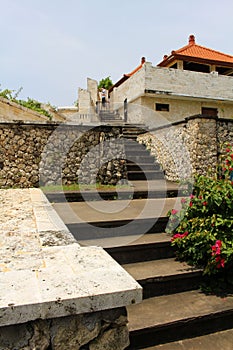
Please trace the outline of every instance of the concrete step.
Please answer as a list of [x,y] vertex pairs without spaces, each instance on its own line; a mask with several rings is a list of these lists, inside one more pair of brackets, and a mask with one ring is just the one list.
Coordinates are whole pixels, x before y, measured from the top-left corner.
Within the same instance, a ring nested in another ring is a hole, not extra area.
[[88,185],[83,186],[81,191],[57,191],[52,192],[48,190],[45,193],[48,199],[51,203],[66,202],[64,201],[72,202],[95,201],[100,199],[109,200],[139,199],[153,198],[176,197],[179,193],[179,196],[187,196],[185,187],[182,191],[179,187],[177,183],[173,183],[166,181],[163,179],[156,180],[142,181],[138,180],[136,181],[131,180],[129,184],[124,186],[116,186],[116,189],[96,190]]
[[[132,350],[145,348],[165,343],[177,341],[182,339],[194,337],[227,329],[233,328],[233,296],[231,295],[222,298],[215,295],[206,295],[199,290],[189,291],[167,295],[159,296],[143,300],[142,304],[133,305],[128,307],[128,313],[130,336],[130,345],[128,349]],[[219,347],[224,350],[227,348]],[[166,347],[170,350],[173,348]]]
[[124,142],[125,150],[126,152],[135,151],[137,150],[143,152],[149,152],[149,150],[142,144],[137,143],[139,142],[135,142],[131,140],[125,140]]
[[134,140],[132,141],[137,142],[138,134],[126,135],[123,134],[122,136],[123,138],[128,140],[129,139]]
[[131,127],[123,127],[122,132],[122,134],[127,136],[134,135],[139,135],[144,133],[148,131],[143,128],[130,126]]
[[[53,206],[62,219],[67,224],[73,223],[76,224],[83,224],[88,223],[98,227],[119,227],[127,225],[129,222],[133,222],[141,228],[152,224],[154,227],[162,222],[168,221],[167,212],[175,206],[177,210],[181,207],[180,198],[182,197],[166,198],[166,192],[164,192],[164,198],[158,198],[127,200],[119,200],[106,201],[102,200],[96,201],[92,201],[64,203],[53,203]],[[156,232],[165,232],[164,230],[159,227],[159,231],[157,229]],[[134,227],[138,232],[137,227]]]
[[110,123],[113,122],[120,121],[123,119],[119,116],[110,116],[112,115],[108,116],[107,115],[105,116],[101,116],[101,120],[102,122],[106,122]]
[[127,162],[127,170],[130,171],[147,170],[160,170],[160,164],[158,163],[147,163],[143,162],[139,163],[136,164],[131,162]]
[[192,267],[185,263],[178,262],[173,258],[168,259],[163,259],[148,261],[139,262],[130,264],[126,264],[122,265],[127,272],[134,277],[143,288],[143,295],[144,299],[149,298],[156,296],[180,292],[199,288],[202,277],[202,270],[192,268]]
[[163,171],[159,170],[146,170],[142,171],[142,170],[140,171],[128,171],[128,180],[147,180],[145,179],[151,180],[160,179],[164,179],[164,175]]
[[142,164],[155,163],[155,160],[153,156],[149,155],[144,155],[143,157],[139,155],[136,154],[131,156],[130,157],[128,161],[131,162],[138,164]]
[[127,156],[130,155],[128,156],[133,155],[131,156],[135,155],[139,155],[144,156],[144,155],[151,156],[149,150],[143,149],[141,147],[137,147],[131,148],[125,147],[125,152]]
[[[98,239],[102,241],[102,245],[104,248],[109,238],[117,242],[116,246],[121,246],[124,242],[129,240],[131,243],[135,238],[135,236],[140,237],[144,234],[150,233],[163,232],[165,229],[168,221],[168,217],[162,217],[158,218],[148,219],[124,220],[104,221],[80,223],[66,223],[66,225],[75,238],[80,244],[84,241],[91,240],[93,245],[96,241]],[[132,239],[129,237],[132,236]]]
[[148,190],[142,190],[134,191],[109,191],[92,192],[92,191],[85,193],[84,197],[81,192],[77,191],[53,192],[47,192],[46,195],[49,201],[53,203],[71,202],[75,202],[94,201],[101,199],[110,201],[113,200],[139,199],[154,198],[165,198],[163,197],[171,198],[175,197],[179,194],[177,189],[160,190],[152,190],[148,192]]
[[212,333],[190,339],[186,339],[180,340],[176,342],[170,342],[168,343],[141,349],[142,350],[210,350],[215,349],[228,350],[232,350],[233,346],[233,329]]
[[123,264],[127,264],[158,259],[169,258],[174,257],[174,250],[171,246],[170,242],[171,240],[171,236],[165,233],[151,233],[149,234],[145,234],[140,237],[134,236],[136,237],[131,237],[131,241],[128,236],[126,239],[127,244],[125,246],[123,241],[121,246],[115,246],[114,243],[109,240],[108,245],[105,245],[107,251],[118,263]]
[[137,171],[156,170],[160,170],[160,164],[158,163],[139,163],[141,164],[137,163],[138,164],[127,162],[127,168],[128,172]]

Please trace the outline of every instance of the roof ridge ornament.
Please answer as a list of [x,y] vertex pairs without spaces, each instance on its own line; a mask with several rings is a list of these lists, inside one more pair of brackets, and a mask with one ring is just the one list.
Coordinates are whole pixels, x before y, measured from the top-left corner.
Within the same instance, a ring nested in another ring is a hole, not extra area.
[[195,36],[194,35],[190,35],[189,38],[189,45],[195,45]]

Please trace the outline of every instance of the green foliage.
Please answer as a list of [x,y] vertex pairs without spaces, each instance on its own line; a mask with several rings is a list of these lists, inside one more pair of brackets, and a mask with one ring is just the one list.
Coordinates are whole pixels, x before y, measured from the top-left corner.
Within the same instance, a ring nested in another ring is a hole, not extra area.
[[233,265],[233,184],[232,180],[233,162],[233,152],[232,148],[228,147],[223,158],[223,163],[220,168],[219,176],[212,177],[204,176],[197,176],[195,180],[193,194],[188,198],[184,198],[180,201],[182,207],[180,211],[174,209],[169,212],[170,217],[167,232],[173,234],[171,241],[176,250],[178,259],[186,261],[193,266],[202,268],[205,275],[224,275],[224,278],[229,278]]
[[41,103],[33,99],[29,98],[28,97],[27,101],[21,100],[16,101],[21,105],[25,107],[35,111],[46,116],[46,117],[51,118],[51,116],[48,111],[46,111],[43,107],[42,109]]
[[12,94],[13,91],[8,89],[3,89],[5,90],[0,91],[0,96],[7,99],[11,100],[13,99]]
[[105,78],[104,78],[99,82],[98,87],[99,89],[104,88],[108,90],[113,86],[113,83],[111,79],[110,80],[110,76],[109,76]]
[[28,97],[26,101],[17,98],[22,89],[22,86],[14,95],[12,94],[16,91],[7,89],[1,90],[0,91],[0,97],[3,97],[11,101],[19,104],[20,105],[35,111],[39,113],[44,115],[50,119],[52,119],[52,117],[50,113],[43,108],[41,103],[35,100]]

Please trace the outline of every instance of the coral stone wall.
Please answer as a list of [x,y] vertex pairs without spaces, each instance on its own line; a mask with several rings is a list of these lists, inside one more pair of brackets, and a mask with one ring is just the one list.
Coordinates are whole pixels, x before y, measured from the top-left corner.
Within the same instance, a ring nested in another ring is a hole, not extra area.
[[217,132],[219,148],[218,150],[220,157],[223,153],[224,155],[224,147],[221,146],[229,144],[232,146],[233,146],[233,121],[227,120],[222,120],[224,119],[220,120],[217,126]]
[[120,138],[121,132],[121,127],[110,127],[104,126],[93,128],[80,126],[51,124],[2,123],[0,126],[0,188],[15,187],[19,187],[24,188],[42,185],[61,184],[69,184],[78,182],[87,183],[94,183],[98,182],[115,184],[122,178],[126,178],[126,171],[124,148]]
[[233,144],[233,120],[226,120],[200,115],[187,118],[183,121],[169,126],[162,127],[145,134],[138,137],[138,141],[146,145],[147,147],[160,163],[168,180],[175,181],[191,177],[195,174],[215,174],[223,151],[223,144],[228,143]]
[[111,349],[118,350],[124,350],[129,344],[129,337],[127,323],[126,309],[124,307],[114,309],[78,315],[59,318],[55,318],[50,320],[37,320],[21,324],[10,326],[0,327],[0,348],[7,350],[29,350],[34,349],[47,350],[72,350],[76,349],[95,350]]
[[[50,124],[0,123],[0,188],[17,187],[24,188],[45,185],[84,183],[91,183],[116,184],[121,180],[127,178],[127,174],[124,145],[122,137],[122,128],[118,126],[99,126],[94,128],[83,126]],[[227,143],[233,143],[233,120],[227,119],[221,119],[200,115],[196,115],[179,122],[174,123],[168,126],[160,127],[138,137],[138,141],[145,144],[161,165],[168,180],[174,181],[189,178],[194,174],[215,174],[222,150],[222,144]]]

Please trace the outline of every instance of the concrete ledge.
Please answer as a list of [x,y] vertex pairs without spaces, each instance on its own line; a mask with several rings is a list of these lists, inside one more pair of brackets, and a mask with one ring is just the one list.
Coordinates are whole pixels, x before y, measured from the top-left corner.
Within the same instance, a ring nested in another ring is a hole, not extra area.
[[0,198],[2,205],[0,217],[1,228],[0,233],[0,326],[13,325],[39,319],[48,319],[109,309],[140,302],[142,298],[142,290],[139,284],[100,247],[80,247],[75,241],[71,234],[52,208],[40,189],[11,189],[9,190],[0,190]]
[[36,227],[42,246],[54,246],[66,245],[74,243],[78,244],[75,239],[59,216],[53,208],[46,197],[41,190],[34,188],[29,189],[34,217],[35,217]]

